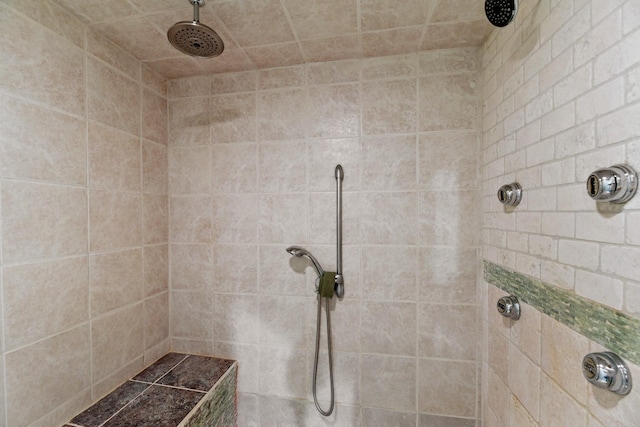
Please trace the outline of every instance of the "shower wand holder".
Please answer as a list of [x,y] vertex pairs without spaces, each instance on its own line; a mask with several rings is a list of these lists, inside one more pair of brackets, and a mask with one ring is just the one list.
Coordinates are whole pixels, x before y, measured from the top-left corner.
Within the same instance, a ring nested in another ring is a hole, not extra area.
[[334,272],[323,272],[320,278],[319,277],[319,282],[317,291],[320,296],[324,298],[328,298],[330,299],[333,297],[335,285],[335,281],[337,274]]
[[344,297],[344,280],[342,275],[337,273],[335,276],[335,282],[334,286],[335,294],[340,299]]

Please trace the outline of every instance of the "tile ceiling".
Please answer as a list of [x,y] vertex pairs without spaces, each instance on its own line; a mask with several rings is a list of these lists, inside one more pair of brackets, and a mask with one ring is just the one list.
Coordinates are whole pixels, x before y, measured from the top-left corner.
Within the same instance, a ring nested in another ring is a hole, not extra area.
[[199,59],[187,56],[174,49],[167,40],[166,32],[175,22],[193,20],[193,7],[188,0],[53,0],[82,19],[137,58],[168,78],[177,78],[205,74],[258,69],[307,63],[382,56],[445,48],[480,45],[492,29],[484,14],[484,2],[480,0],[208,0],[200,9],[200,22],[214,29],[225,42],[225,51],[217,58]]

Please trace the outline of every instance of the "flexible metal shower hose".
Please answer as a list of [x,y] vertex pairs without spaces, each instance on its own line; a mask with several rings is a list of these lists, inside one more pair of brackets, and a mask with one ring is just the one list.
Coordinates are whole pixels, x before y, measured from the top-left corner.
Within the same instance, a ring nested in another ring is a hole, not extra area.
[[334,383],[332,357],[331,335],[330,316],[330,304],[331,300],[327,298],[325,306],[326,310],[327,336],[328,356],[330,379],[330,406],[328,410],[324,412],[319,403],[317,397],[317,377],[319,353],[321,329],[321,312],[322,298],[320,294],[318,294],[316,335],[316,339],[314,365],[313,380],[312,389],[315,406],[320,413],[325,416],[329,416],[333,412],[334,404]]

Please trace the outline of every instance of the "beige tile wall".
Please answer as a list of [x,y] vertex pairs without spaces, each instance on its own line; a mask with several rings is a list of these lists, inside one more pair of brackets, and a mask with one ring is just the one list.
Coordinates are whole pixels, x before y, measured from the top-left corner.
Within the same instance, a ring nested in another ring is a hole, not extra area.
[[[577,370],[581,356],[600,347],[534,310],[514,325],[497,318],[492,303],[500,294],[490,286],[483,296],[486,343],[482,376],[477,367],[475,269],[481,236],[484,257],[636,316],[640,313],[638,199],[619,212],[598,211],[584,192],[584,178],[595,168],[625,161],[640,170],[640,149],[637,141],[638,15],[636,2],[550,1],[524,3],[515,24],[493,34],[485,46],[482,68],[475,50],[442,51],[361,61],[343,61],[172,81],[167,106],[164,80],[47,0],[34,14],[19,1],[0,2],[0,25],[17,36],[0,45],[0,219],[0,425],[56,425],[169,348],[169,279],[173,289],[171,326],[173,348],[237,358],[244,367],[240,379],[242,423],[264,425],[284,420],[310,426],[321,422],[309,400],[315,315],[312,269],[283,252],[288,244],[307,245],[328,269],[334,267],[333,166],[344,165],[344,265],[348,296],[333,308],[338,408],[335,425],[356,425],[374,419],[400,425],[472,425],[480,415],[478,385],[484,377],[484,426],[546,426],[569,420],[573,425],[629,425],[639,404],[635,393],[622,399],[587,386]],[[498,186],[516,179],[526,187],[525,199],[516,212],[505,214],[494,196]],[[483,163],[478,162],[478,129],[484,131]],[[383,40],[363,40],[365,51],[374,52]],[[450,376],[432,374],[434,363],[441,364]],[[478,99],[484,99],[484,117],[479,126]],[[481,189],[484,209],[482,219],[476,213]],[[320,376],[320,394],[327,396],[326,377]],[[410,31],[384,35],[413,38]],[[268,52],[252,52],[268,64]],[[424,38],[437,47],[438,34]]]
[[[343,232],[346,297],[332,308],[337,410],[331,418],[336,425],[354,426],[373,414],[427,426],[439,421],[458,426],[475,426],[478,396],[476,272],[479,246],[479,159],[480,58],[478,50],[463,49],[357,61],[344,61],[169,81],[169,165],[172,311],[171,320],[172,346],[179,350],[211,353],[240,359],[241,425],[270,425],[275,424],[324,425],[312,404],[311,389],[316,311],[314,272],[306,261],[292,258],[284,250],[293,243],[309,248],[327,269],[335,268],[335,164],[344,165]],[[324,405],[329,392],[325,360],[320,362],[319,395]],[[446,374],[434,375],[430,366],[444,364]],[[461,381],[461,386],[451,387],[450,375]]]
[[[640,314],[637,303],[640,253],[637,240],[639,196],[618,209],[594,203],[585,192],[585,180],[594,169],[624,162],[640,170],[638,130],[636,125],[639,31],[638,4],[634,1],[604,2],[578,0],[524,2],[513,25],[494,32],[484,46],[483,245],[483,258],[535,277],[636,317]],[[586,354],[601,347],[525,304],[521,320],[515,323],[504,322],[493,306],[502,293],[490,285],[485,295],[486,343],[483,377],[485,381],[483,414],[484,426],[628,426],[637,424],[639,393],[635,390],[623,398],[590,386],[581,375],[581,360]],[[495,196],[498,187],[516,180],[525,187],[522,204],[512,212],[505,212]],[[632,374],[640,369],[631,365]]]
[[39,2],[36,14],[17,1],[0,2],[0,22],[6,30],[19,35],[0,46],[0,289],[0,426],[57,426],[169,349],[167,131],[166,85],[163,79],[105,39],[89,31],[73,17],[50,1]]

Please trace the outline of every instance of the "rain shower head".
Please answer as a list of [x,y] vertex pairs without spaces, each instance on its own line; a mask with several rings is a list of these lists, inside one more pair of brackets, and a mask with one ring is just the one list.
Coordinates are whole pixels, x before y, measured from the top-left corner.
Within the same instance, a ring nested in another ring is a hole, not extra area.
[[504,27],[512,22],[516,15],[518,7],[518,0],[485,0],[485,12],[490,23],[497,27]]
[[184,53],[195,57],[204,58],[209,58],[218,56],[224,51],[224,43],[217,33],[209,27],[199,22],[199,7],[204,5],[204,0],[188,0],[194,7],[194,16],[193,21],[182,21],[175,24],[168,30],[167,35],[169,41],[176,49]]
[[298,246],[290,246],[285,250],[290,254],[297,257],[307,257],[313,264],[316,270],[319,277],[321,277],[324,271],[317,259],[313,256],[310,252],[303,248]]

